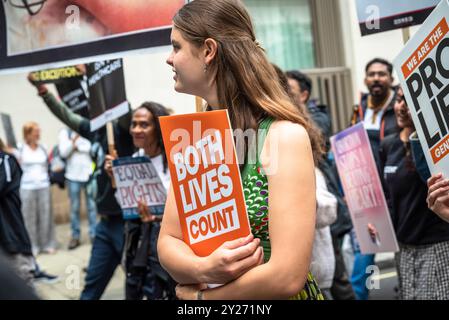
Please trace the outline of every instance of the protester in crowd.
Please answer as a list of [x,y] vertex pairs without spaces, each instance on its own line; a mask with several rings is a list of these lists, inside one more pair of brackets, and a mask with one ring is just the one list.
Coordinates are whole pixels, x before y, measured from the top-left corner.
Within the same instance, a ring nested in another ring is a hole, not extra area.
[[4,144],[0,138],[0,250],[10,263],[20,277],[32,288],[34,281],[44,281],[50,283],[58,280],[57,276],[49,274],[40,269],[32,253],[31,242],[24,222],[21,205],[20,192],[20,184],[22,175],[22,171],[15,156],[13,154],[14,150]]
[[324,105],[318,104],[316,100],[310,98],[312,91],[312,82],[310,78],[302,72],[295,70],[291,70],[286,72],[288,83],[293,100],[297,106],[308,112],[318,128],[320,129],[327,144],[331,133],[331,120],[328,112],[328,108]]
[[[84,300],[96,300],[100,298],[113,275],[116,268],[120,263],[122,255],[124,238],[124,225],[121,209],[115,198],[109,177],[104,170],[104,155],[108,147],[107,136],[105,127],[93,132],[90,131],[90,120],[74,113],[64,104],[60,102],[50,93],[45,85],[35,83],[31,73],[28,78],[35,87],[49,109],[55,116],[71,129],[91,142],[97,169],[94,173],[97,186],[96,206],[100,219],[97,225],[84,287],[80,298]],[[113,122],[114,136],[116,152],[119,157],[132,155],[134,149],[129,131],[131,116],[131,109],[127,114]]]
[[[394,111],[395,95],[395,89],[393,86],[393,67],[391,63],[381,58],[375,58],[368,62],[365,68],[365,84],[369,92],[361,95],[360,103],[354,110],[351,122],[353,125],[362,121],[367,132],[377,168],[380,173],[379,154],[379,146],[384,137],[391,134],[399,132]],[[364,255],[360,253],[360,248],[354,232],[351,232],[351,238],[354,254],[354,265],[351,280],[354,290],[358,299],[364,300],[368,298],[369,291],[366,285],[366,281],[369,275],[366,271],[368,266],[375,264],[375,254],[370,254]]]
[[26,228],[21,209],[21,201],[19,191],[22,171],[15,157],[6,151],[6,147],[0,138],[0,248],[11,263],[16,272],[28,285],[32,286],[34,263],[32,252],[31,242]]
[[367,131],[374,157],[377,165],[379,164],[378,157],[378,153],[381,140],[388,135],[399,132],[394,110],[396,89],[393,85],[394,78],[392,74],[393,70],[392,64],[386,60],[379,58],[375,58],[368,62],[365,68],[365,84],[369,92],[361,94],[359,105],[355,108],[351,122],[353,125],[359,122],[363,122],[364,126]]
[[[125,294],[127,300],[140,300],[144,298],[149,300],[160,299],[174,299],[176,283],[160,265],[157,250],[157,239],[159,234],[162,217],[159,213],[154,212],[142,202],[139,206],[140,219],[127,220],[125,224],[125,243],[124,260],[126,276],[126,283]],[[131,123],[130,132],[133,138],[134,146],[139,150],[133,156],[146,156],[150,158],[164,186],[168,190],[170,183],[170,175],[164,148],[159,120],[159,116],[169,116],[169,111],[163,106],[154,102],[146,102],[134,111]],[[113,156],[107,155],[105,163],[105,169],[113,180],[112,165]]]
[[399,279],[399,295],[401,299],[449,299],[449,282],[444,280],[449,278],[449,225],[429,210],[426,203],[427,187],[418,174],[412,158],[409,137],[415,129],[409,110],[403,95],[402,89],[398,88],[395,109],[398,126],[401,131],[387,137],[382,141],[380,149],[380,163],[383,174],[384,188],[400,250],[396,255],[396,259]]
[[47,149],[43,145],[39,143],[40,137],[40,126],[35,122],[28,122],[23,127],[23,135],[24,143],[18,146],[14,153],[19,162],[23,172],[20,185],[20,194],[22,202],[22,211],[24,215],[24,221],[30,237],[32,246],[33,254],[36,255],[41,252],[48,253],[55,253],[56,249],[56,244],[54,236],[54,227],[50,186],[48,156]]
[[60,156],[66,161],[65,170],[65,177],[67,182],[70,201],[70,213],[72,237],[67,248],[70,250],[77,248],[80,244],[80,201],[81,191],[84,190],[86,206],[86,210],[89,223],[89,235],[92,244],[95,236],[96,218],[96,207],[94,198],[96,190],[96,185],[93,176],[93,161],[90,154],[91,148],[91,143],[86,139],[82,137],[77,133],[68,128],[65,128],[60,131],[58,139],[58,147]]
[[[254,192],[251,182],[254,178],[262,182],[262,189],[268,192],[269,214],[264,199],[258,200],[255,212],[263,212],[263,216],[256,219],[250,212],[249,219],[255,224],[254,235],[226,242],[207,257],[197,257],[183,240],[173,192],[169,191],[158,244],[160,262],[178,283],[177,296],[181,299],[269,299],[273,298],[322,299],[322,294],[309,271],[315,221],[316,198],[312,146],[316,147],[317,159],[320,155],[320,145],[308,138],[307,130],[310,125],[292,103],[277,79],[275,70],[268,61],[264,52],[256,40],[251,20],[241,1],[235,0],[212,1],[196,0],[186,5],[176,14],[171,36],[173,50],[167,61],[175,73],[175,91],[201,96],[207,103],[207,110],[227,108],[233,129],[259,129],[268,135],[260,134],[258,143],[264,146],[257,158],[256,164],[243,161],[242,179],[243,187]],[[264,174],[270,169],[267,165],[275,156],[278,164],[277,170],[269,175]],[[202,291],[206,283],[220,283],[225,285]],[[275,142],[278,146],[276,154],[271,154],[267,146]],[[267,223],[263,223],[262,217],[269,218],[270,230]],[[280,139],[273,138],[275,130]]]

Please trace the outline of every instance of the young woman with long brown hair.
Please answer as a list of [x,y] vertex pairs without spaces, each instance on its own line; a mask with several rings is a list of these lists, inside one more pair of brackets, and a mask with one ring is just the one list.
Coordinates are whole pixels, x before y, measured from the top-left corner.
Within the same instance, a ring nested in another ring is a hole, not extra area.
[[[320,154],[320,147],[316,139],[310,139],[308,134],[309,122],[292,103],[287,94],[280,84],[276,73],[256,39],[250,17],[240,0],[196,0],[184,6],[176,15],[171,37],[174,49],[166,62],[173,68],[176,91],[202,97],[207,102],[208,110],[227,108],[233,129],[261,129],[267,131],[262,150],[254,164],[245,158],[242,174],[242,180],[246,201],[255,192],[264,192],[264,196],[257,203],[257,212],[248,211],[253,233],[247,237],[227,242],[207,257],[198,257],[183,241],[173,191],[169,192],[158,244],[160,262],[179,284],[176,292],[180,299],[322,299],[321,293],[309,271],[310,259],[314,232],[316,207],[313,151]],[[216,288],[205,290],[205,283],[219,283],[226,284]],[[260,183],[260,188],[256,190],[252,183],[254,176]],[[275,169],[269,167],[276,162]]]

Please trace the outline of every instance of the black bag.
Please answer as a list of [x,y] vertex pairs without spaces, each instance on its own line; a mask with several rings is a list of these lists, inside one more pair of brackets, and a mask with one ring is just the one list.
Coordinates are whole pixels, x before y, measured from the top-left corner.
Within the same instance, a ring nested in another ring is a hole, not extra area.
[[62,158],[59,152],[58,145],[55,145],[51,151],[48,157],[49,171],[49,178],[51,184],[57,184],[61,189],[65,189],[65,175],[66,163],[66,159]]

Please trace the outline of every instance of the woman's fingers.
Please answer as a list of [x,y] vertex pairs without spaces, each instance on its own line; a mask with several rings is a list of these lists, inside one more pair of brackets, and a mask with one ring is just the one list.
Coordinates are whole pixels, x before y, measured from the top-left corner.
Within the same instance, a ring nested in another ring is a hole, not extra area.
[[258,246],[252,255],[246,257],[246,258],[239,260],[236,262],[234,264],[231,268],[236,276],[237,277],[246,272],[250,269],[254,267],[263,263],[263,251],[262,247]]
[[234,249],[230,249],[231,251],[229,258],[231,262],[234,261],[238,261],[244,259],[253,255],[259,246],[260,244],[260,239],[256,238],[254,240],[249,243],[242,246]]
[[433,175],[427,180],[427,185],[429,188],[436,182],[441,179],[442,179],[442,173],[437,173],[439,174]]
[[437,182],[434,182],[428,189],[428,196],[429,196],[434,193],[434,192],[443,189],[447,189],[445,188],[449,187],[449,180],[445,179],[447,180],[441,180]]
[[429,192],[428,195],[427,199],[428,207],[431,208],[432,208],[437,200],[441,200],[440,198],[445,196],[449,194],[449,186],[445,186],[447,187],[441,187],[432,192]]
[[442,179],[434,182],[429,186],[428,190],[428,194],[429,194],[441,188],[443,188],[449,186],[449,180],[447,179],[442,180]]
[[235,249],[245,245],[253,241],[254,237],[252,234],[249,234],[248,236],[225,242],[222,246],[227,249]]

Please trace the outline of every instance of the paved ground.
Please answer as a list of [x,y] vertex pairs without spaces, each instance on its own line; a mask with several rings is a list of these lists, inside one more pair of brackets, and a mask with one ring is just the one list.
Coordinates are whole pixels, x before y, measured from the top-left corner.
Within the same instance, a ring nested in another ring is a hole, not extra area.
[[[66,249],[70,238],[70,228],[69,224],[61,224],[56,226],[56,236],[59,247],[57,253],[51,255],[45,254],[41,254],[37,258],[40,267],[49,274],[59,275],[59,280],[53,283],[40,282],[36,283],[36,288],[39,295],[42,299],[59,300],[74,300],[79,299],[80,294],[84,286],[84,280],[85,274],[82,269],[87,266],[90,257],[91,245],[89,242],[87,234],[87,224],[85,220],[82,223],[82,245],[76,249],[70,251]],[[393,254],[389,253],[376,255],[376,263],[380,269],[380,274],[374,277],[376,280],[380,280],[379,288],[370,291],[370,300],[384,299],[388,300],[393,299],[397,299],[395,288],[397,285],[397,278],[396,271],[394,267]],[[106,300],[124,300],[124,286],[125,277],[122,269],[118,267],[102,298]]]
[[[86,221],[82,221],[82,245],[74,250],[67,250],[67,246],[70,238],[70,228],[69,224],[56,225],[56,237],[59,245],[59,249],[54,255],[42,254],[37,257],[40,268],[50,274],[58,275],[59,279],[55,283],[37,282],[36,289],[39,295],[42,299],[59,300],[70,300],[79,299],[80,294],[84,286],[84,280],[85,274],[82,269],[87,266],[90,257],[91,245],[89,242],[87,234],[87,226]],[[121,268],[118,267],[102,298],[106,300],[120,300],[124,299],[124,281],[125,277]]]

